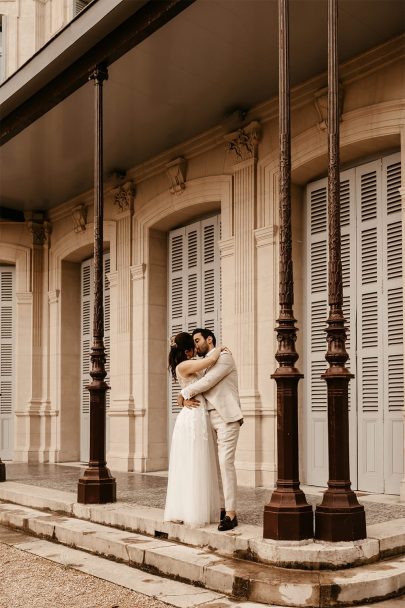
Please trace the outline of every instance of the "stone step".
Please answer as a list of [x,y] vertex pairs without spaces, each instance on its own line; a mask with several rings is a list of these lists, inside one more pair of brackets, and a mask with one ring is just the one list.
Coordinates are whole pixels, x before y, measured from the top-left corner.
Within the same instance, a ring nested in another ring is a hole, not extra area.
[[191,547],[167,540],[115,529],[99,524],[54,513],[47,513],[14,504],[2,503],[0,507],[0,524],[21,529],[34,535],[125,563],[154,573],[160,574],[239,599],[286,607],[312,607],[347,606],[380,600],[405,593],[405,555],[374,563],[342,570],[303,570],[282,568],[223,556],[207,547]]
[[196,547],[210,547],[219,555],[254,561],[270,565],[311,570],[318,569],[340,569],[375,562],[386,557],[405,553],[405,518],[368,526],[368,538],[360,541],[350,542],[329,543],[310,540],[295,542],[263,540],[261,527],[241,523],[237,528],[227,533],[219,532],[216,525],[194,528],[179,524],[163,521],[163,510],[139,505],[120,503],[101,505],[85,505],[76,503],[76,494],[52,489],[12,482],[3,482],[0,486],[0,500],[35,508],[55,511],[96,523],[178,542]]

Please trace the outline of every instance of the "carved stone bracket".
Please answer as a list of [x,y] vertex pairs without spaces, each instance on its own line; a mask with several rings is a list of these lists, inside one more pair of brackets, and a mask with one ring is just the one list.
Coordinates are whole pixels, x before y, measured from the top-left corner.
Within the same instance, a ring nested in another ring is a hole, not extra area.
[[72,211],[72,216],[74,232],[79,233],[86,231],[87,215],[87,207],[83,204],[78,204]]
[[[318,91],[314,95],[314,101],[317,112],[319,117],[319,121],[318,126],[323,131],[327,131],[328,119],[328,87],[324,87]],[[344,93],[343,85],[339,82],[339,121],[342,120]]]
[[253,121],[246,126],[224,136],[226,142],[226,148],[233,156],[236,163],[251,159],[257,159],[257,154],[258,144],[261,134],[261,124],[257,121]]
[[25,218],[27,227],[29,231],[32,235],[33,240],[33,244],[39,246],[43,246],[48,239],[51,231],[51,224],[44,219],[44,213],[40,212],[25,212]]
[[185,188],[187,162],[184,158],[180,157],[166,164],[166,172],[170,182],[169,192],[174,195],[175,194],[180,194]]
[[114,196],[114,204],[118,209],[121,214],[128,211],[132,212],[136,191],[135,184],[130,180],[118,186],[118,187],[113,190]]

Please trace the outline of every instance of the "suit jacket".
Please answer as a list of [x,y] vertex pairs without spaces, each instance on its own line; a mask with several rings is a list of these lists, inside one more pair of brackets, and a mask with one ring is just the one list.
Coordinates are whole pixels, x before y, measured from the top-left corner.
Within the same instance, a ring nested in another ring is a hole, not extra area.
[[243,418],[238,390],[238,382],[236,366],[233,358],[231,354],[226,352],[222,352],[214,366],[210,369],[198,380],[187,386],[187,391],[190,398],[203,393],[207,403],[208,409],[216,409],[225,422],[233,422]]

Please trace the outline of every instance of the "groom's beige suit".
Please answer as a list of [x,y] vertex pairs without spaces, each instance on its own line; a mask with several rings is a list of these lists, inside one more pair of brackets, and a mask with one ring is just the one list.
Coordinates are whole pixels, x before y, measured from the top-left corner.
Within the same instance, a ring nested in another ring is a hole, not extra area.
[[[243,419],[240,403],[236,365],[232,356],[229,352],[221,352],[218,360],[215,365],[206,372],[204,376],[181,391],[182,396],[186,399],[190,399],[199,394],[203,394],[206,400],[212,428],[216,439],[218,458],[222,482],[221,495],[222,504],[228,512],[236,511],[236,498],[237,484],[235,467],[234,463],[236,447],[241,423]],[[205,355],[209,358],[211,350]]]

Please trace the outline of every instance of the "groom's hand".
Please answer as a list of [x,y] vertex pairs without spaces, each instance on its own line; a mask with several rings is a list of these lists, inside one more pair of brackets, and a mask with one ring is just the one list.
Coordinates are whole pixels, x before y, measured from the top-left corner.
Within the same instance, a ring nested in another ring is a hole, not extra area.
[[188,408],[193,408],[198,407],[201,405],[200,402],[195,399],[191,399],[189,400],[185,400],[183,401],[183,405]]

